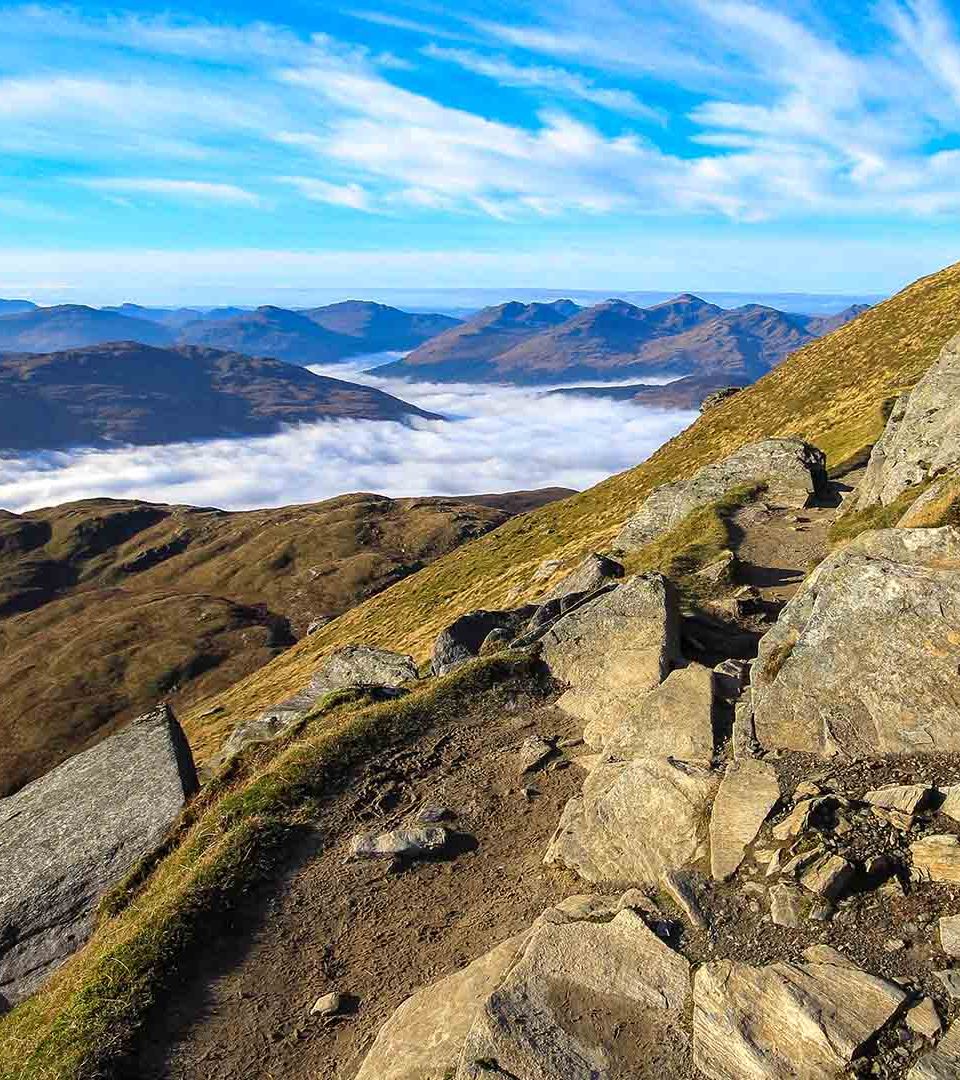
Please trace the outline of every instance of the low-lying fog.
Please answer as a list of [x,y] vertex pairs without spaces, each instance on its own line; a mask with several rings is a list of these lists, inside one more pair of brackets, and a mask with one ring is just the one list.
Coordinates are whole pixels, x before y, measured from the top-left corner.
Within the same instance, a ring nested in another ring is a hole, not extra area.
[[380,379],[362,374],[362,369],[392,357],[380,356],[312,371],[370,384],[449,419],[444,422],[418,420],[409,425],[370,421],[330,421],[290,428],[272,436],[102,450],[85,449],[0,459],[0,506],[16,512],[88,497],[110,497],[244,509],[316,501],[347,492],[368,491],[393,496],[495,492],[557,485],[581,489],[640,461],[693,420],[695,413],[644,410],[626,403],[567,396],[545,397],[543,389],[437,384]]

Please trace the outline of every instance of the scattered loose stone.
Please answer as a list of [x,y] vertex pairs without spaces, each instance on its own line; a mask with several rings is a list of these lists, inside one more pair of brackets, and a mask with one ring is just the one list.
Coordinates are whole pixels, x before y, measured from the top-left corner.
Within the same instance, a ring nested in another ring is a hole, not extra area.
[[801,884],[809,890],[829,900],[835,900],[844,892],[854,873],[854,868],[847,860],[838,855],[824,854],[805,870],[800,878]]
[[661,881],[665,890],[695,928],[701,930],[708,929],[709,922],[702,906],[699,895],[691,875],[687,872],[681,871],[669,871],[662,876]]
[[555,752],[554,746],[548,741],[537,735],[531,735],[523,741],[517,753],[517,764],[521,773],[534,771],[546,762]]
[[942,804],[938,807],[939,812],[949,817],[955,821],[960,822],[960,785],[953,785],[941,789],[941,793],[944,796]]
[[773,922],[779,926],[792,929],[798,929],[802,922],[805,898],[799,888],[788,883],[779,883],[770,888],[770,915]]
[[942,1024],[935,1004],[930,997],[924,997],[921,1001],[910,1009],[906,1015],[906,1022],[910,1029],[928,1039],[933,1039],[938,1036],[942,1028]]
[[336,1015],[342,1012],[344,1008],[345,1002],[343,995],[338,992],[334,991],[319,997],[311,1009],[311,1015],[316,1015],[322,1018],[328,1018]]
[[781,795],[775,768],[765,762],[753,759],[745,759],[728,765],[714,801],[710,822],[711,872],[715,880],[725,880],[733,875],[742,863],[747,847],[755,840],[761,826]]
[[907,1080],[956,1080],[960,1073],[960,1023],[954,1022],[944,1037],[936,1047],[920,1059],[907,1075]]
[[934,972],[935,977],[942,983],[949,996],[954,999],[960,998],[960,970],[956,969],[947,969]]
[[920,879],[941,882],[960,883],[960,838],[952,834],[935,834],[916,841],[910,847],[914,868]]
[[405,858],[410,859],[429,856],[441,853],[448,844],[449,834],[443,826],[425,825],[420,827],[414,826],[383,833],[362,833],[353,837],[350,843],[350,856],[356,858]]
[[960,956],[960,915],[939,917],[939,934],[942,951],[948,955],[954,957]]

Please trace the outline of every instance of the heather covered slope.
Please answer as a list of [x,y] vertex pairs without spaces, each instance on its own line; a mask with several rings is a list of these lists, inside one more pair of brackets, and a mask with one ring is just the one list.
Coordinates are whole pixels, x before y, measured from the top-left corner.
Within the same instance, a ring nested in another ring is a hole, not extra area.
[[421,498],[394,500],[371,494],[346,495],[319,503],[232,514],[214,509],[111,500],[89,500],[18,515],[0,513],[0,797],[167,697],[181,708],[215,694],[260,667],[306,633],[310,623],[334,617],[466,541],[493,529],[520,510],[567,493],[550,490],[469,499]]
[[603,549],[653,486],[685,476],[745,444],[770,436],[799,435],[823,448],[832,467],[861,455],[880,435],[892,397],[920,379],[948,338],[960,328],[960,263],[919,281],[830,335],[805,346],[759,382],[708,413],[638,467],[611,478],[588,491],[525,516],[468,545],[358,607],[260,671],[184,718],[191,740],[203,744],[221,739],[235,722],[282,699],[307,681],[318,656],[339,645],[357,640],[426,656],[438,631],[459,614],[476,607],[497,607],[528,594],[531,575],[543,559],[559,559],[569,568],[587,551]]

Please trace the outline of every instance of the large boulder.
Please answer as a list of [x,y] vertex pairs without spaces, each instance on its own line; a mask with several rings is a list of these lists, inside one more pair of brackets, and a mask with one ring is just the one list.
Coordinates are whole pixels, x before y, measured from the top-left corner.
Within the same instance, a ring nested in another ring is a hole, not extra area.
[[34,991],[48,975],[86,941],[93,929],[95,908],[103,893],[158,844],[198,785],[190,748],[172,711],[165,705],[131,722],[119,732],[68,761],[8,798],[0,799],[0,995],[14,1004]]
[[946,526],[939,529],[885,530],[866,533],[828,557],[809,577],[762,640],[752,671],[753,724],[756,737],[764,749],[783,748],[825,755],[960,751],[960,698],[957,693],[957,672],[960,665],[960,530]]
[[676,594],[669,582],[659,574],[640,574],[561,617],[541,638],[543,659],[556,679],[570,687],[557,702],[562,709],[587,723],[614,724],[635,706],[638,696],[656,687],[664,679],[679,656],[679,615]]
[[634,911],[624,909],[608,922],[544,923],[533,932],[522,955],[484,1005],[465,1042],[455,1080],[486,1080],[495,1076],[523,1080],[658,1080],[665,1076],[682,1076],[687,1038],[681,1027],[690,984],[689,963],[654,934]]
[[862,1047],[893,1015],[908,997],[898,985],[864,972],[834,950],[824,946],[813,946],[805,952],[806,963],[777,962],[760,968],[728,960],[707,963],[698,970],[694,982],[694,1065],[711,1080],[834,1080],[850,1064]]
[[418,679],[418,670],[413,657],[374,647],[351,645],[338,649],[323,659],[306,687],[290,698],[266,710],[253,719],[242,722],[231,732],[221,751],[221,760],[228,758],[247,745],[266,741],[279,736],[312,710],[324,696],[336,690],[364,688],[384,690],[397,690]]
[[580,796],[569,800],[545,856],[545,864],[566,866],[586,881],[656,885],[664,874],[686,867],[706,856],[708,811],[716,786],[714,775],[702,766],[658,758],[641,758],[620,762],[605,757],[589,773]]
[[960,334],[949,340],[935,362],[916,386],[897,400],[883,434],[873,449],[865,475],[858,486],[855,496],[844,503],[844,512],[863,509],[876,504],[890,505],[907,489],[960,465]]
[[615,548],[624,551],[637,550],[676,525],[693,510],[718,500],[733,488],[746,484],[763,482],[766,486],[765,499],[775,506],[799,509],[805,507],[814,496],[825,494],[828,482],[825,467],[825,456],[819,449],[798,439],[768,439],[744,446],[723,460],[703,467],[687,480],[660,486],[650,494],[637,513],[626,522],[615,541]]
[[495,630],[507,630],[510,637],[514,636],[536,611],[536,606],[532,606],[511,610],[490,610],[480,609],[469,612],[459,617],[441,632],[435,642],[431,665],[432,675],[439,676],[451,672],[479,655],[485,639]]

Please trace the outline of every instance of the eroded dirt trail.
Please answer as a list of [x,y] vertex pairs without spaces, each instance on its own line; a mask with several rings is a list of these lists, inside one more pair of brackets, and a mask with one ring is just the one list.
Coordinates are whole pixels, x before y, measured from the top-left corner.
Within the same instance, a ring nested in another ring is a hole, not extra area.
[[[529,698],[495,702],[445,728],[433,730],[400,752],[374,758],[324,811],[315,831],[306,835],[280,884],[253,895],[226,932],[220,931],[165,1003],[123,1075],[131,1080],[344,1080],[353,1076],[377,1031],[400,1003],[418,988],[456,970],[532,922],[546,907],[579,889],[564,872],[544,872],[542,856],[566,800],[578,790],[585,774],[570,759],[585,750],[571,747],[534,774],[519,774],[516,753],[523,739],[534,733],[561,739],[579,735],[575,722],[558,711]],[[451,808],[457,815],[451,827],[462,835],[455,857],[393,870],[382,862],[346,862],[346,844],[357,830],[393,828],[412,811],[428,804]],[[309,1014],[315,999],[335,988],[358,999],[354,1013],[330,1024]]]

